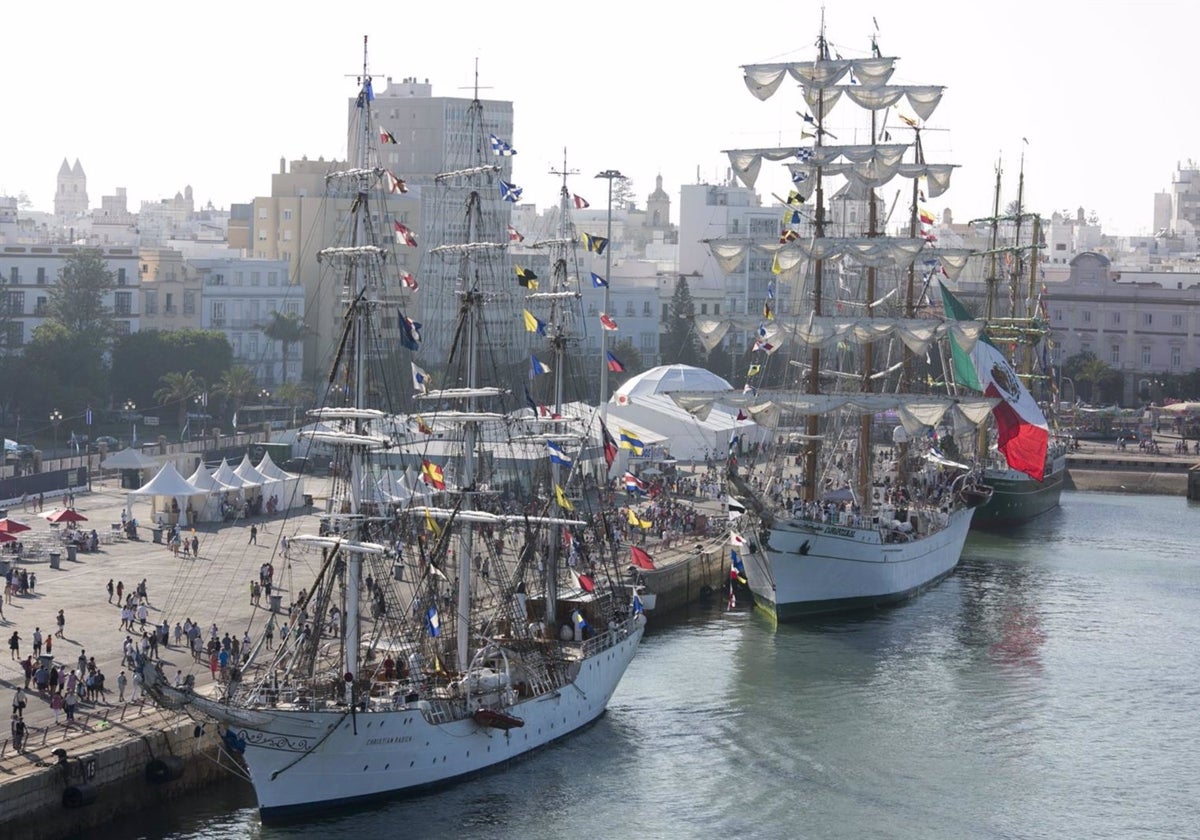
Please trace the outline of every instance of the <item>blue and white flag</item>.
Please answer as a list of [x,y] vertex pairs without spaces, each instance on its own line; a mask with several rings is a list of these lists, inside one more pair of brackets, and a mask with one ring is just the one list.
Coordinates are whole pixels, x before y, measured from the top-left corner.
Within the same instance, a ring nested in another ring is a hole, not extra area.
[[490,134],[490,140],[493,152],[496,156],[514,156],[517,152],[513,149],[511,145],[494,134]]
[[437,637],[440,635],[440,618],[436,606],[431,606],[427,612],[426,616],[427,628],[430,636]]
[[593,288],[601,288],[606,287],[609,285],[606,279],[595,272],[591,272],[591,277]]
[[522,188],[507,182],[501,179],[499,182],[500,195],[503,200],[515,203],[520,200],[522,192]]
[[551,368],[547,365],[538,360],[536,356],[531,356],[531,370],[530,377],[531,379],[539,375],[550,372]]
[[412,371],[412,377],[414,393],[426,394],[427,387],[431,380],[428,373],[414,363],[411,363]]
[[547,441],[546,446],[552,463],[568,467],[572,466],[572,461],[566,454],[559,444],[552,441]]

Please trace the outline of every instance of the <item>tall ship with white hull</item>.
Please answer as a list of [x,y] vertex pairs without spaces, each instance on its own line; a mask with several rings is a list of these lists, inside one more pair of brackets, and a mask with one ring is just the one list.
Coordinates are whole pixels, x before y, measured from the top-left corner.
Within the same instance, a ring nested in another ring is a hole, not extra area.
[[[699,413],[716,401],[738,406],[743,416],[771,429],[774,443],[762,451],[728,459],[733,576],[745,578],[757,604],[780,621],[896,603],[939,581],[957,565],[974,512],[988,497],[989,489],[976,483],[970,467],[939,451],[939,434],[969,438],[997,400],[989,397],[956,397],[929,383],[927,360],[953,343],[970,351],[982,330],[980,322],[948,321],[928,307],[928,288],[934,271],[955,275],[965,266],[968,252],[937,248],[921,204],[948,189],[952,165],[926,162],[920,131],[940,100],[942,87],[888,84],[897,59],[882,56],[875,44],[865,59],[842,59],[827,41],[822,24],[816,60],[744,66],[746,85],[758,99],[770,98],[786,79],[799,83],[804,100],[793,147],[728,151],[733,171],[746,188],[753,188],[763,160],[785,161],[791,182],[786,197],[777,195],[782,223],[771,240],[728,235],[708,242],[714,258],[729,276],[747,276],[745,318],[695,319],[699,336],[709,351],[722,344],[744,350],[750,361],[740,394],[673,394],[678,404]],[[883,232],[889,212],[879,189],[895,177],[911,179],[906,220],[892,236]],[[864,116],[858,128],[843,129],[829,118],[837,102],[841,116],[856,105]],[[903,114],[896,125],[886,122],[893,106]],[[756,284],[755,266],[770,268]]]
[[[418,232],[388,214],[386,199],[404,180],[377,163],[375,137],[387,138],[387,128],[375,118],[364,43],[364,67],[358,101],[363,133],[356,166],[328,175],[331,191],[351,195],[347,240],[320,252],[342,277],[347,325],[329,378],[330,387],[305,438],[336,451],[334,497],[317,533],[298,533],[286,541],[287,565],[314,571],[289,617],[293,630],[274,651],[260,642],[214,691],[170,684],[153,664],[143,667],[148,692],[158,702],[222,724],[224,749],[244,763],[264,820],[435,786],[482,772],[567,736],[601,716],[639,646],[646,624],[638,598],[622,581],[613,546],[589,529],[605,512],[576,513],[564,493],[570,477],[554,462],[555,493],[511,503],[501,491],[500,451],[523,429],[509,391],[483,382],[485,372],[501,368],[482,359],[482,310],[500,289],[496,271],[508,242],[502,219],[479,199],[494,194],[506,173],[493,138],[478,136],[479,164],[437,179],[461,205],[460,243],[439,243],[430,258],[457,260],[456,288],[436,291],[458,297],[460,312],[450,357],[441,368],[418,358],[421,325],[390,304],[390,291],[418,286],[412,277],[393,280],[395,247],[413,247]],[[371,328],[378,323],[400,324],[402,346],[411,352],[414,412],[402,415],[388,410],[375,374],[386,374],[397,362]],[[586,575],[558,561],[567,535],[591,550]],[[565,317],[544,324],[556,343],[553,365],[565,350]],[[399,463],[424,480],[398,482],[385,474]],[[567,431],[541,428],[538,442],[576,440]],[[559,454],[573,452],[566,442],[554,444]],[[400,294],[401,306],[415,306],[410,295]],[[435,426],[442,449],[431,449]],[[579,296],[561,293],[565,305]]]

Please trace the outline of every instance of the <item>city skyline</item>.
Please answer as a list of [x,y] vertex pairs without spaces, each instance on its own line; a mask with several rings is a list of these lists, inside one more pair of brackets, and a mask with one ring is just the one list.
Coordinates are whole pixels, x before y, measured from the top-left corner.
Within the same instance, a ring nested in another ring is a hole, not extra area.
[[[27,194],[36,210],[52,211],[55,176],[63,159],[80,161],[88,179],[89,206],[125,186],[133,212],[192,186],[197,206],[227,207],[270,193],[270,177],[284,160],[345,157],[345,109],[362,62],[362,35],[370,36],[370,71],[378,80],[429,79],[435,96],[470,97],[478,59],[480,96],[514,102],[514,182],[524,189],[524,200],[544,207],[556,201],[565,146],[572,191],[601,208],[607,187],[594,173],[615,168],[629,176],[641,204],[660,174],[676,208],[681,184],[725,182],[729,168],[723,149],[800,144],[799,94],[789,80],[772,99],[759,103],[744,87],[741,64],[812,59],[822,11],[818,6],[783,18],[779,10],[708,17],[616,0],[597,21],[581,16],[548,39],[540,34],[563,7],[541,2],[474,5],[448,13],[437,8],[411,9],[369,25],[300,16],[283,4],[210,4],[208,17],[189,19],[185,38],[122,22],[99,7],[70,1],[50,55],[42,38],[14,39],[9,66],[25,68],[24,83],[9,83],[5,112],[10,126],[0,167],[0,194]],[[1023,154],[1028,207],[1040,213],[1093,211],[1110,234],[1151,233],[1154,194],[1168,190],[1177,165],[1200,157],[1195,117],[1178,103],[1200,9],[1176,0],[1145,5],[1071,2],[1050,6],[1019,0],[991,18],[970,7],[939,8],[906,17],[853,0],[825,10],[826,36],[846,59],[867,54],[876,24],[881,52],[899,57],[894,83],[946,85],[945,97],[923,132],[927,160],[959,164],[947,194],[928,203],[936,214],[949,207],[958,221],[990,214],[997,162],[1004,168],[1002,205],[1014,199]],[[9,13],[13,31],[36,32],[48,28],[45,16],[22,6]],[[765,163],[757,188],[766,201],[787,188],[778,164]],[[900,126],[897,109],[890,110],[889,125]]]

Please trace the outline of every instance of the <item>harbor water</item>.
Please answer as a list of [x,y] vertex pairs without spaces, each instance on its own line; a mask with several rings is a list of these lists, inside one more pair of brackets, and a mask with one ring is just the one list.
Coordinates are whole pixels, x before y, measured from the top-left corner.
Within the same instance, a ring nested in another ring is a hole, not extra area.
[[1012,535],[971,535],[956,573],[905,605],[855,618],[775,628],[761,615],[716,601],[670,623],[653,625],[604,718],[583,732],[509,767],[436,793],[341,812],[293,826],[260,826],[249,785],[236,781],[88,835],[92,838],[324,838],[340,835],[435,838],[874,838],[1190,838],[1200,834],[1200,505],[1181,498],[1066,492],[1060,508]]

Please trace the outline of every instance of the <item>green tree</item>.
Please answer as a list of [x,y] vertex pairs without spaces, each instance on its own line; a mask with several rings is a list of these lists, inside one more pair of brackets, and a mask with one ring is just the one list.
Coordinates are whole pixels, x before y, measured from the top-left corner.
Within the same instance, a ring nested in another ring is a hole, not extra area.
[[225,371],[217,382],[213,389],[214,394],[225,401],[227,416],[231,416],[258,392],[259,386],[252,372],[247,368],[240,366],[235,366]]
[[282,369],[281,382],[288,382],[288,370],[287,366],[291,347],[302,340],[309,332],[307,325],[302,322],[299,316],[292,313],[281,313],[275,310],[271,315],[271,321],[262,327],[262,331],[268,339],[280,342],[282,354]]
[[184,373],[172,372],[163,375],[159,380],[163,385],[154,393],[153,398],[161,405],[165,407],[173,405],[177,405],[178,426],[182,429],[186,423],[188,410],[191,400],[204,391],[204,382],[190,370]]
[[679,276],[668,311],[667,322],[660,346],[662,362],[666,364],[677,364],[700,366],[704,364],[704,359],[694,327],[695,306],[685,277]]
[[89,406],[99,407],[106,402],[108,375],[105,359],[94,336],[83,333],[74,333],[60,323],[48,320],[36,328],[30,342],[25,346],[21,365],[28,378],[22,403],[28,416],[40,416],[50,409],[57,408],[68,416]]
[[1121,374],[1099,359],[1090,351],[1085,351],[1068,358],[1063,363],[1063,375],[1072,380],[1079,392],[1079,398],[1090,403],[1119,402],[1121,394],[1122,378]]
[[104,296],[115,287],[114,274],[109,268],[100,250],[83,248],[66,257],[57,282],[48,292],[47,309],[49,320],[60,324],[73,334],[88,336],[100,344],[113,334],[113,312],[104,304]]
[[155,384],[168,372],[190,370],[199,378],[206,382],[216,382],[232,364],[232,349],[223,331],[186,329],[175,331],[146,330],[116,337],[112,349],[111,391],[115,402],[119,403],[131,398],[140,405],[150,405]]

